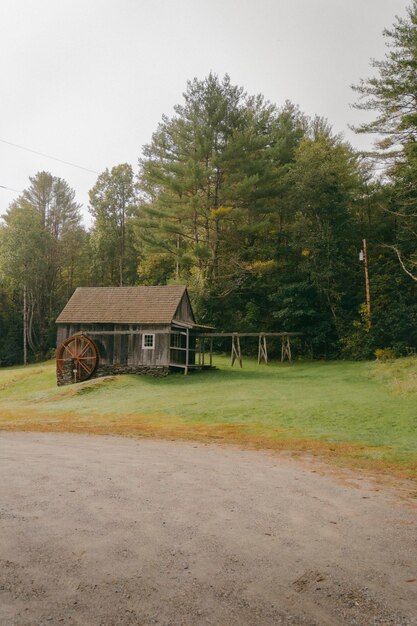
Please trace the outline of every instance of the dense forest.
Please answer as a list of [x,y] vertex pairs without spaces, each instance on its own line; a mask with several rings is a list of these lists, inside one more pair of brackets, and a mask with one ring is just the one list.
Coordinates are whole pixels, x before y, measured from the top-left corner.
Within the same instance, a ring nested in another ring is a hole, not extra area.
[[[373,62],[374,76],[355,86],[356,107],[373,112],[373,120],[355,131],[376,134],[375,152],[360,155],[320,117],[308,118],[290,101],[280,108],[232,83],[229,77],[210,76],[190,81],[172,117],[164,116],[139,159],[137,172],[128,164],[120,164],[100,174],[90,193],[91,229],[84,228],[75,194],[65,181],[48,172],[35,173],[24,192],[11,204],[0,225],[0,365],[23,362],[23,324],[27,331],[30,360],[45,358],[55,346],[55,318],[77,285],[187,284],[198,320],[226,331],[302,331],[297,353],[308,358],[370,358],[376,349],[390,349],[399,356],[417,349],[417,0],[412,1],[406,19],[399,19],[384,33],[388,44],[385,59]],[[370,290],[370,316],[366,301],[364,264],[358,257],[366,239]]]

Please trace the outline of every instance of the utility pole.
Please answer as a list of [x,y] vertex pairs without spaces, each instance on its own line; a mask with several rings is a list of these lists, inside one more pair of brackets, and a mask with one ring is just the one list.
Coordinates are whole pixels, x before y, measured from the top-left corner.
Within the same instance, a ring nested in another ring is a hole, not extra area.
[[366,299],[368,318],[368,330],[371,326],[371,310],[370,291],[368,265],[367,246],[366,239],[363,239],[363,248],[359,255],[359,259],[364,262],[365,281],[366,291]]
[[23,289],[23,358],[25,367],[27,364],[27,296],[26,283]]
[[121,222],[121,230],[120,253],[119,271],[120,283],[120,287],[124,286],[123,285],[123,271],[124,267],[125,245],[125,204],[124,193],[122,199]]

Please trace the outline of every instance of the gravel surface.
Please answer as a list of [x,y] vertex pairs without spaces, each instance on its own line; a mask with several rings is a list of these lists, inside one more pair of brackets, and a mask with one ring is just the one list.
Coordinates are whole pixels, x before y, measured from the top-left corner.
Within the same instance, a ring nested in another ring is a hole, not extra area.
[[24,626],[49,624],[203,626],[341,625],[417,625],[417,510],[412,498],[400,497],[408,485],[383,486],[362,474],[327,470],[313,461],[292,459],[289,455],[249,451],[215,445],[64,434],[0,433],[0,624]]

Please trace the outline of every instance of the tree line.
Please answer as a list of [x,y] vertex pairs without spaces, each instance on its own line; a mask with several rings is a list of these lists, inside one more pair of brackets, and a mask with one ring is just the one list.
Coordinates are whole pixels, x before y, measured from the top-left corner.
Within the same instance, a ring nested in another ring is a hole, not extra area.
[[[65,181],[45,171],[34,174],[27,189],[11,204],[0,225],[0,365],[22,362],[24,329],[31,358],[44,358],[55,345],[55,318],[77,286],[187,283],[199,321],[213,325],[219,330],[303,332],[297,348],[302,356],[318,358],[369,358],[377,348],[389,348],[401,355],[417,349],[417,0],[413,1],[406,16],[384,32],[389,46],[384,60],[372,62],[377,74],[354,87],[358,94],[357,107],[377,113],[372,121],[355,130],[378,135],[374,153],[359,154],[319,116],[310,119],[289,101],[281,108],[232,84],[229,76],[190,80],[173,116],[164,116],[142,153],[137,173],[130,164],[121,164],[101,173],[89,194],[92,228],[84,228],[75,194]],[[364,238],[367,242],[371,301],[371,313],[365,305],[364,268],[358,257]],[[378,176],[375,165],[382,162],[384,174]]]

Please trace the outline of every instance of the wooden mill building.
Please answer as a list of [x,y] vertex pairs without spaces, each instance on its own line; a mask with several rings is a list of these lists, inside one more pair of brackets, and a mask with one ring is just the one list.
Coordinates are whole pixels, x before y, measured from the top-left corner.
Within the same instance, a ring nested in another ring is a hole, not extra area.
[[181,368],[186,374],[190,369],[201,366],[196,363],[196,345],[198,336],[211,330],[196,323],[188,294],[185,286],[170,285],[164,286],[112,287],[78,287],[57,319],[57,379],[59,385],[85,380],[91,377],[125,373],[149,374],[159,376],[166,375],[170,369]]

